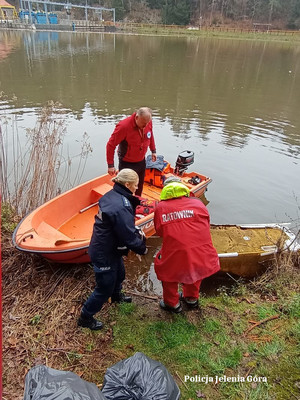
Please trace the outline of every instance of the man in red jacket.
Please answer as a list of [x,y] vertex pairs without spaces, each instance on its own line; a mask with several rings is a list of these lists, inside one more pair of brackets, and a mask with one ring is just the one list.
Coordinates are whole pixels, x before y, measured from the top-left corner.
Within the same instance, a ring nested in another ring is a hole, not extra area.
[[154,221],[157,234],[163,238],[162,247],[155,260],[155,269],[158,279],[162,281],[163,291],[163,299],[160,303],[160,307],[165,310],[177,313],[182,311],[180,296],[178,292],[178,284],[181,283],[183,291],[182,300],[191,308],[196,308],[198,304],[199,291],[202,280],[220,270],[218,254],[213,246],[210,231],[210,220],[208,211],[205,205],[197,198],[193,197],[189,197],[190,191],[185,185],[180,182],[171,182],[162,189],[161,196],[161,200],[157,206],[154,213]]
[[133,169],[139,175],[139,185],[135,195],[141,196],[143,187],[146,166],[145,155],[149,146],[152,153],[152,161],[156,161],[156,154],[155,143],[153,134],[152,119],[152,110],[147,107],[141,107],[135,113],[119,122],[116,126],[110,138],[107,143],[106,150],[108,169],[108,173],[112,176],[116,174],[116,170],[114,166],[114,157],[115,149],[118,145],[119,169],[120,170],[127,168]]

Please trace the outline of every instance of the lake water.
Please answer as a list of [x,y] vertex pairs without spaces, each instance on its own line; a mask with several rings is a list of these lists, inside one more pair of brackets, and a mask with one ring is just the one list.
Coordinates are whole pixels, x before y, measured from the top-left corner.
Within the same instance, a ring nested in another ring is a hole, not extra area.
[[26,140],[25,129],[34,126],[39,108],[49,100],[58,101],[63,105],[67,127],[63,151],[75,157],[80,151],[80,141],[85,131],[94,151],[89,155],[81,182],[106,172],[105,145],[117,121],[145,104],[154,110],[153,120],[157,151],[174,165],[178,154],[184,150],[194,150],[196,163],[188,169],[208,175],[213,180],[206,193],[212,223],[259,223],[296,221],[299,225],[300,189],[299,153],[300,149],[300,46],[294,44],[206,38],[158,37],[94,33],[90,34],[77,33],[0,31],[0,89],[8,97],[1,99],[0,108],[1,115],[18,114],[18,131],[22,140]]

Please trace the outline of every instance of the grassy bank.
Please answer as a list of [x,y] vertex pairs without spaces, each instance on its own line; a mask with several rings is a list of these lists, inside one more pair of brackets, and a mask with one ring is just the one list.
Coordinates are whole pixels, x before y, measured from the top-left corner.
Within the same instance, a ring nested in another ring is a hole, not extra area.
[[129,23],[125,24],[121,24],[117,27],[119,32],[150,35],[177,36],[207,38],[211,37],[229,39],[237,39],[261,41],[276,41],[293,43],[298,44],[300,43],[300,31],[259,31],[234,28],[212,28],[192,29],[182,26],[168,26],[160,25],[140,24]]
[[[286,399],[298,394],[299,378],[298,374],[300,363],[298,346],[300,335],[299,315],[300,297],[295,291],[285,298],[279,290],[277,296],[263,298],[242,284],[235,294],[224,293],[217,296],[210,296],[201,298],[201,307],[199,311],[186,311],[183,315],[172,317],[156,311],[156,315],[149,316],[148,306],[124,305],[115,311],[116,324],[114,330],[114,340],[113,347],[129,355],[136,351],[142,351],[149,356],[162,362],[169,370],[178,382],[181,389],[183,399],[196,399],[200,392],[208,399]],[[217,382],[224,377],[243,381],[238,383],[228,382]],[[214,382],[197,382],[199,375]],[[254,321],[267,321],[253,329]],[[140,321],[137,327],[136,320]]]
[[[201,306],[199,310],[184,310],[183,315],[171,315],[159,309],[158,300],[144,297],[145,293],[135,296],[132,304],[114,305],[106,304],[99,316],[106,326],[102,332],[92,332],[87,329],[77,328],[76,322],[83,302],[94,287],[93,270],[87,265],[53,265],[40,258],[21,254],[11,246],[11,233],[18,219],[9,207],[2,207],[3,351],[3,400],[22,400],[25,374],[32,366],[43,363],[55,369],[73,371],[86,380],[101,386],[106,369],[115,363],[140,351],[164,364],[179,385],[183,400],[210,399],[286,399],[299,398],[300,332],[299,258],[289,258],[285,255],[276,260],[272,269],[253,282],[234,282],[234,286],[224,286],[212,278],[209,285],[215,289],[209,294],[203,293],[200,300]],[[246,382],[215,382],[224,376]],[[127,291],[134,291],[135,282],[126,282]],[[201,376],[214,382],[194,382]]]

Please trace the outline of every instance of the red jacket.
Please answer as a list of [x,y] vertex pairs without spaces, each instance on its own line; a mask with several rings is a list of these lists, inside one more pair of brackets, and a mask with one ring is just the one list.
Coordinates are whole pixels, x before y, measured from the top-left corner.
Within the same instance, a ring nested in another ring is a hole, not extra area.
[[154,221],[157,234],[163,238],[162,250],[157,255],[155,261],[155,271],[159,280],[169,282],[174,282],[190,284],[207,277],[215,273],[220,270],[218,254],[213,246],[210,231],[210,220],[207,208],[199,199],[195,198],[182,197],[180,198],[160,201],[155,210],[154,215]]
[[130,116],[120,121],[116,126],[107,144],[106,149],[107,161],[108,167],[114,167],[114,155],[115,149],[119,144],[118,151],[118,155],[121,160],[128,162],[138,162],[144,159],[149,146],[152,152],[155,152],[155,143],[153,134],[152,121],[149,122],[143,130],[140,130],[136,124],[135,120],[136,112]]

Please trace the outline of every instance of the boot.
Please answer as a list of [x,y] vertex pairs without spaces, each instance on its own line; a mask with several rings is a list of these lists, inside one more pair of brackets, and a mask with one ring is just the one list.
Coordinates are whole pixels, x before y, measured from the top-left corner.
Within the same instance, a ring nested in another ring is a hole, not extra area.
[[192,308],[197,308],[199,305],[198,300],[197,298],[189,297],[183,297],[183,293],[181,291],[180,295],[180,299],[182,299],[186,304],[189,308],[194,309]]
[[183,298],[183,302],[184,300],[185,302],[189,308],[197,308],[199,306],[198,299],[192,298],[186,297],[188,298]]
[[81,314],[78,320],[78,326],[91,329],[92,330],[99,330],[103,328],[103,326],[102,322],[99,321],[94,318],[81,313]]
[[179,302],[176,307],[174,307],[167,305],[162,299],[159,304],[160,308],[161,308],[166,311],[169,311],[174,313],[178,313],[182,312],[182,310],[181,303]]
[[124,303],[131,303],[132,301],[132,297],[128,296],[126,296],[123,292],[119,292],[121,293],[113,295],[111,297],[111,302]]

